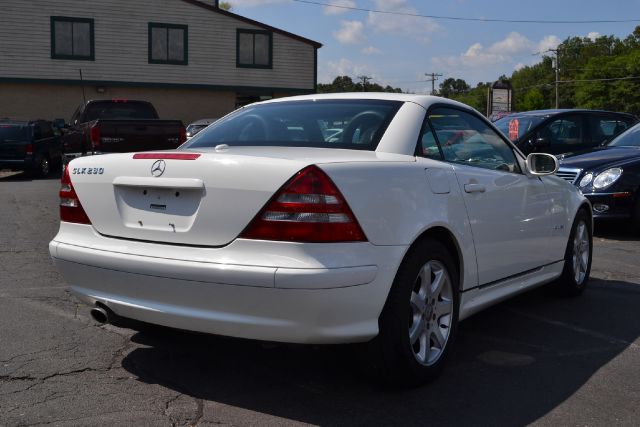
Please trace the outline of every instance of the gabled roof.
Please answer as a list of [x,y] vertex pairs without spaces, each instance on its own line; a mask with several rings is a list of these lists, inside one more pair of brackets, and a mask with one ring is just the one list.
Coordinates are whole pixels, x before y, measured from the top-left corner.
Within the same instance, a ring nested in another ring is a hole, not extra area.
[[311,45],[317,49],[323,46],[320,43],[297,35],[262,23],[213,6],[202,2],[198,0],[180,0],[182,1],[197,6],[215,13],[218,13],[229,17],[264,29],[276,33],[292,38]]

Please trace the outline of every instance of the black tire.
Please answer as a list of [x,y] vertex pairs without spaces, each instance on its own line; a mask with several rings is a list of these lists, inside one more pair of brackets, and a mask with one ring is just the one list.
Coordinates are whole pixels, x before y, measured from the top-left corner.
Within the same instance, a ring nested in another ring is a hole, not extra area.
[[636,193],[636,199],[632,213],[631,221],[631,227],[632,231],[636,234],[640,234],[640,188]]
[[35,175],[40,178],[45,178],[50,174],[51,170],[51,163],[49,158],[46,154],[36,159],[35,171]]
[[[592,261],[593,247],[592,224],[592,220],[589,214],[583,209],[578,211],[574,220],[565,252],[563,273],[554,283],[554,288],[561,296],[576,296],[581,294],[585,289],[589,279]],[[584,259],[583,247],[588,241],[588,251],[586,263]],[[575,253],[578,251],[582,253]]]
[[[453,345],[457,330],[459,305],[459,273],[451,255],[444,245],[434,239],[426,239],[417,243],[405,257],[398,271],[379,320],[379,335],[367,346],[367,355],[378,375],[391,382],[403,385],[414,386],[421,385],[434,379],[440,374]],[[442,291],[420,296],[424,286],[435,290],[439,277],[443,280]],[[413,332],[414,337],[419,336],[412,345],[410,336]],[[416,303],[413,298],[419,298],[422,305]],[[430,276],[424,283],[420,277]],[[448,305],[448,314],[442,314]],[[443,338],[444,342],[435,341]]]

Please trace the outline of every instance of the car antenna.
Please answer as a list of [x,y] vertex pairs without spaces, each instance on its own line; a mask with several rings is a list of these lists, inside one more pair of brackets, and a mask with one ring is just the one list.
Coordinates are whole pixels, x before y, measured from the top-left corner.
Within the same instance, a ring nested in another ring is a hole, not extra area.
[[79,71],[81,85],[83,100],[84,105],[86,105],[87,102],[86,101],[85,91],[83,79],[83,76],[81,68],[77,71]]

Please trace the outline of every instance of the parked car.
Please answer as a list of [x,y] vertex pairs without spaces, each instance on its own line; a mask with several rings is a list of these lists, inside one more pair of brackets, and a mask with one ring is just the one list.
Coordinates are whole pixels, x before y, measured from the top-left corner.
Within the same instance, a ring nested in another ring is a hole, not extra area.
[[562,110],[543,110],[514,113],[498,120],[494,124],[499,129],[525,154],[533,152],[544,152],[554,154],[585,151],[605,143],[638,122],[638,118],[630,114],[605,111],[570,109]]
[[62,139],[65,158],[67,161],[76,157],[96,154],[122,152],[143,151],[175,148],[186,141],[186,131],[183,124],[180,120],[160,120],[156,111],[150,102],[120,99],[112,100],[93,100],[79,106],[73,115],[70,124],[66,125]]
[[60,140],[50,122],[44,120],[22,121],[4,119],[0,121],[0,169],[20,170],[39,177],[46,177],[53,168],[61,164],[61,149]]
[[600,219],[629,220],[635,230],[640,232],[640,124],[636,124],[603,147],[599,147],[587,153],[579,155],[567,156],[562,159],[558,175],[579,187],[592,204],[595,218]]
[[186,134],[187,140],[194,136],[209,125],[218,119],[201,119],[193,122],[188,125],[186,129]]
[[[60,230],[48,247],[55,263],[80,299],[94,308],[90,311],[97,322],[131,319],[195,331],[261,340],[318,344],[367,342],[366,358],[391,380],[415,385],[434,378],[451,352],[459,321],[510,296],[551,282],[562,293],[577,295],[585,289],[590,272],[592,248],[591,208],[578,189],[554,175],[558,164],[555,156],[538,152],[525,157],[479,113],[461,103],[437,97],[400,94],[353,93],[284,98],[249,105],[217,121],[177,150],[79,158],[72,161],[62,177]],[[340,137],[321,131],[341,125]],[[457,133],[455,143],[447,145],[446,140]]]

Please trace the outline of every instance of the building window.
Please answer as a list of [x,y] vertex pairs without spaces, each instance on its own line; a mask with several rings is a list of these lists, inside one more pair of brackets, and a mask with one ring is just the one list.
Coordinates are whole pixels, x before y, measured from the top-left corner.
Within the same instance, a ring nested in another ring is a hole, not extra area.
[[264,68],[272,68],[272,33],[268,31],[258,30],[253,30],[237,29],[237,67]]
[[149,23],[148,30],[149,55],[148,62],[155,64],[163,64],[188,65],[188,27],[184,25],[153,23]]
[[51,59],[86,60],[93,61],[95,57],[94,54],[94,19],[64,17],[52,16],[50,21],[51,41]]

